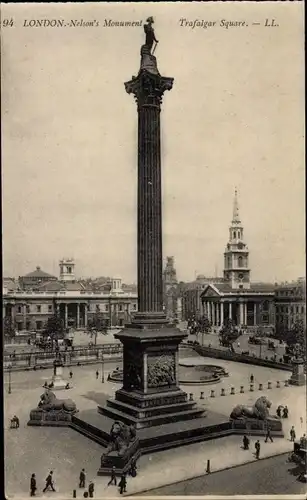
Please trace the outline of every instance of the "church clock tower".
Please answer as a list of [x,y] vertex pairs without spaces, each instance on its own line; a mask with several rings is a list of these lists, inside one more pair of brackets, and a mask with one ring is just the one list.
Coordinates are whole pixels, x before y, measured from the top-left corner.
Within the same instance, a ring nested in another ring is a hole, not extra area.
[[235,192],[233,208],[233,215],[229,231],[229,239],[224,254],[224,280],[229,283],[232,289],[250,289],[249,252],[247,246],[244,242],[244,233],[239,214],[238,196],[236,188]]

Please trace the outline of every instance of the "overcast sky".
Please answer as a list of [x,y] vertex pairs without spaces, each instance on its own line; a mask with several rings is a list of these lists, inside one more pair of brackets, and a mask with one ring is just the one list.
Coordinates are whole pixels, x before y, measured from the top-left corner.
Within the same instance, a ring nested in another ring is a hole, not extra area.
[[[290,2],[255,4],[112,4],[17,4],[1,5],[2,19],[13,17],[15,27],[2,29],[3,223],[4,276],[17,276],[31,271],[38,265],[48,272],[58,275],[58,261],[65,256],[76,258],[77,276],[119,275],[127,282],[136,281],[136,218],[137,112],[133,97],[125,92],[124,83],[139,71],[139,49],[144,39],[143,28],[104,28],[104,20],[144,20],[150,15],[154,15],[156,35],[160,42],[156,51],[160,73],[175,78],[173,90],[165,94],[161,116],[162,125],[163,213],[164,256],[174,255],[179,280],[193,280],[196,272],[211,275],[222,272],[224,248],[228,239],[228,227],[231,219],[234,188],[238,186],[240,211],[250,252],[250,264],[253,280],[277,281],[294,279],[305,273],[303,117],[303,4]],[[101,26],[92,28],[23,28],[24,19],[43,19],[98,20]],[[205,29],[181,27],[180,18],[217,21],[217,27]],[[227,29],[218,26],[221,19],[246,21],[250,26]],[[266,17],[276,19],[280,27],[270,28],[263,26]],[[260,22],[261,26],[252,26],[252,22]]]

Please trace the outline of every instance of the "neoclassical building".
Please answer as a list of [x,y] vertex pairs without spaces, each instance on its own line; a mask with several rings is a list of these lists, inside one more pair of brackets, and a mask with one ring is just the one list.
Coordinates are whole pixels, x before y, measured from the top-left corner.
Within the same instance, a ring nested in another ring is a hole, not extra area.
[[75,264],[73,259],[62,259],[60,263],[60,269],[59,278],[50,275],[37,267],[35,271],[17,280],[7,278],[3,283],[3,318],[10,317],[17,331],[30,330],[42,330],[48,318],[58,312],[63,320],[65,328],[87,328],[88,322],[96,313],[100,313],[106,320],[109,326],[122,326],[131,320],[131,316],[137,311],[137,294],[136,287],[123,285],[120,278],[107,279],[103,284],[95,285],[75,278]]
[[263,283],[252,283],[250,279],[249,256],[249,251],[244,238],[244,229],[240,218],[237,191],[235,191],[232,220],[229,229],[229,237],[224,254],[224,261],[223,282],[211,283],[207,285],[201,295],[202,310],[202,314],[206,314],[212,325],[218,327],[222,326],[224,321],[229,318],[233,320],[236,325],[244,327],[254,327],[258,326],[269,327],[274,327],[275,322],[274,311],[275,285]]

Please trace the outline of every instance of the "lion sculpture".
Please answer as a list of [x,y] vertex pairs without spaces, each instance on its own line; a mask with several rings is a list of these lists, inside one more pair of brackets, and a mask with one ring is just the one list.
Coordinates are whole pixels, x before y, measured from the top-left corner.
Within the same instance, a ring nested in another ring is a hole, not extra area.
[[123,456],[128,447],[131,442],[135,440],[136,436],[136,428],[132,425],[128,426],[121,422],[115,421],[111,428],[110,434],[111,440],[102,458],[104,458],[109,452],[116,451],[118,454],[118,456]]
[[250,407],[243,405],[237,405],[232,411],[230,417],[232,419],[236,419],[251,418],[261,420],[265,420],[277,418],[270,415],[268,410],[271,408],[272,404],[266,396],[262,396],[256,400],[254,406]]
[[72,413],[77,411],[76,408],[76,404],[70,399],[61,400],[56,398],[55,394],[51,390],[46,390],[41,396],[40,401],[37,407],[42,410],[47,412],[52,411],[60,411],[64,410],[66,412]]

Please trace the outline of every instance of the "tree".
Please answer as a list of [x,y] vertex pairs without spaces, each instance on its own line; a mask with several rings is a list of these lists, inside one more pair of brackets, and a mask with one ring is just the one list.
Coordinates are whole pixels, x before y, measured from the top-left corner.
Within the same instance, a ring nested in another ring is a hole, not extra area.
[[52,341],[64,336],[64,322],[62,318],[57,314],[54,314],[54,315],[48,318],[43,331],[43,334],[47,336],[47,335],[51,337]]
[[97,333],[100,332],[104,334],[107,334],[107,321],[104,317],[102,313],[98,312],[96,312],[88,321],[88,330],[91,334],[91,335],[95,334],[95,345],[97,342]]
[[239,337],[240,333],[235,326],[233,320],[229,318],[224,323],[219,334],[219,336],[220,344],[226,347],[230,347],[232,351],[234,351],[233,344]]
[[16,336],[15,335],[16,333],[13,319],[9,316],[6,316],[3,321],[3,330],[4,336],[8,338],[12,338]]
[[206,334],[210,333],[211,329],[211,324],[207,316],[205,315],[203,315],[198,321],[199,331],[202,333],[206,333]]
[[202,346],[204,343],[204,334],[209,334],[211,330],[211,324],[207,316],[205,315],[204,315],[199,319],[197,321],[196,332],[197,338],[199,333],[203,334],[202,335]]
[[296,320],[290,328],[284,330],[283,333],[284,340],[290,349],[293,350],[304,351],[306,342],[306,328],[302,320]]

